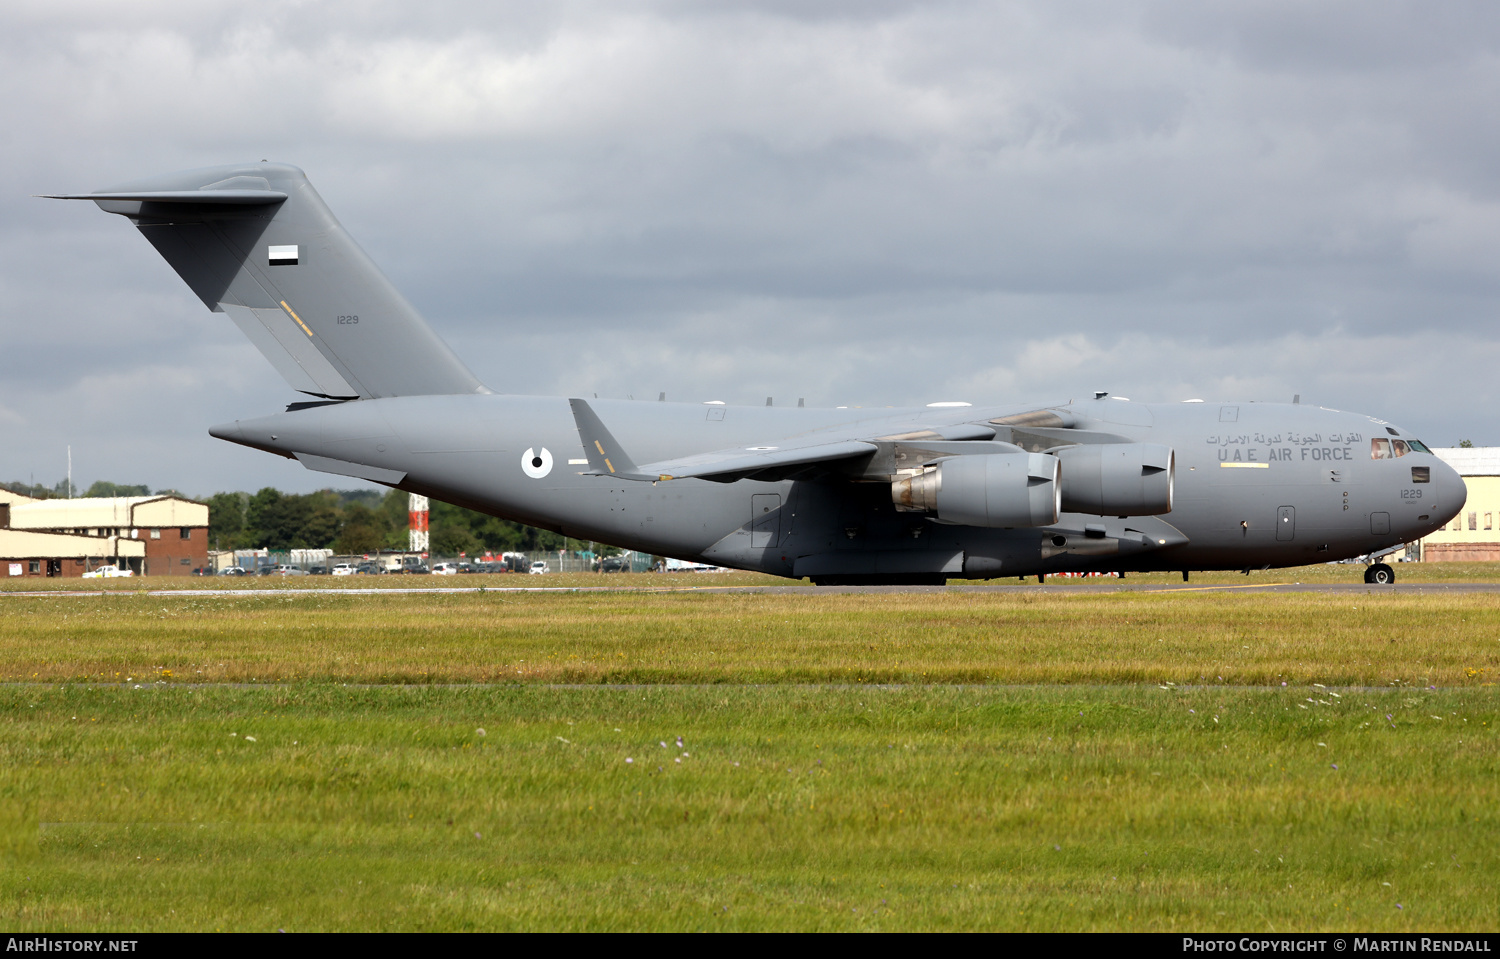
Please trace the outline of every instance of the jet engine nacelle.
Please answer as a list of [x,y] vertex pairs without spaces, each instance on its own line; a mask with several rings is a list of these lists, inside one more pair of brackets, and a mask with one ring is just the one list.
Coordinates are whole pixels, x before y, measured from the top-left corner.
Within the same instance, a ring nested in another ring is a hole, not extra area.
[[1171,447],[1152,443],[1131,443],[1074,446],[1055,451],[1061,463],[1061,504],[1064,511],[1117,516],[1157,515],[1170,512],[1173,507],[1175,456]]
[[1034,527],[1057,523],[1061,507],[1060,461],[1053,455],[1020,452],[1012,454],[976,454],[947,458],[917,474],[903,477],[892,483],[892,497],[898,511],[933,513],[939,523],[984,527]]

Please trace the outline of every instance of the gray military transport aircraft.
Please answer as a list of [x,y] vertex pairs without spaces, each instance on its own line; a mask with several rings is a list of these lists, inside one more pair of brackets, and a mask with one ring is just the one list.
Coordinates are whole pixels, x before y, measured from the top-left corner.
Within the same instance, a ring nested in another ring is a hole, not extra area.
[[[652,553],[829,584],[911,584],[1082,571],[1249,570],[1376,555],[1439,529],[1460,511],[1467,494],[1462,479],[1410,433],[1374,417],[1301,404],[1221,403],[1142,404],[1100,392],[1075,403],[986,407],[941,402],[920,408],[816,408],[628,401],[496,394],[483,385],[349,236],[298,167],[261,161],[157,176],[66,199],[87,199],[130,220],[211,310],[228,316],[296,390],[313,398],[271,415],[214,426],[212,436],[298,460],[309,469],[365,479],[557,532]],[[1378,562],[1366,567],[1366,582],[1393,582],[1392,567]]]

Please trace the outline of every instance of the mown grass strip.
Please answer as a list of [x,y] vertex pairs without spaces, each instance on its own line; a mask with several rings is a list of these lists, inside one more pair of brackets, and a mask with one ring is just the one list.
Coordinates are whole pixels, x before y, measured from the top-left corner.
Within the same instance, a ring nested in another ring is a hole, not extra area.
[[918,593],[808,596],[640,593],[350,597],[280,593],[262,597],[184,599],[130,596],[27,598],[0,604],[0,681],[481,683],[907,683],[1304,685],[1484,685],[1500,675],[1500,596],[1257,594],[1223,591],[1185,594],[1012,594]]

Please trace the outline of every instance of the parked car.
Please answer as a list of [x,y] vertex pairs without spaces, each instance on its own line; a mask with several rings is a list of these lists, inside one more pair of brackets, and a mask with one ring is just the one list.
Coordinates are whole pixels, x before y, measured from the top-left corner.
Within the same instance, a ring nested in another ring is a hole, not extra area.
[[268,565],[258,567],[253,575],[264,576],[274,575],[277,571],[277,567]]
[[232,566],[219,570],[217,575],[222,576],[243,576],[247,575],[246,570],[238,566]]
[[385,572],[377,563],[371,562],[365,562],[360,564],[354,569],[357,574],[378,575]]
[[459,571],[457,564],[443,562],[435,564],[431,570],[431,575],[456,575]]
[[329,567],[325,565],[315,565],[310,567],[306,572],[310,575],[329,575]]
[[601,562],[600,567],[600,571],[605,573],[614,572],[630,572],[630,561],[627,557],[621,556],[610,556],[604,558]]
[[529,571],[532,574],[545,574],[550,573],[550,566],[544,561],[536,561],[531,564]]
[[112,565],[104,565],[83,573],[81,578],[107,578],[130,577],[135,575],[133,571],[128,568],[122,568]]
[[343,576],[356,575],[362,571],[353,564],[345,563],[341,563],[333,566],[331,573],[334,576]]
[[291,564],[282,564],[272,568],[269,574],[275,574],[284,576],[293,575],[307,575],[307,571],[303,570],[299,566]]

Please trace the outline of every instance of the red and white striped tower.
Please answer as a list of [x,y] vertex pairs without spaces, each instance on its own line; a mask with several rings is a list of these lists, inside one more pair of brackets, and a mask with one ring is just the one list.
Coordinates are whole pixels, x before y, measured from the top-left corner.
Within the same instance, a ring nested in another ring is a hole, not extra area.
[[426,555],[429,550],[429,503],[427,497],[412,493],[409,497],[409,551]]

